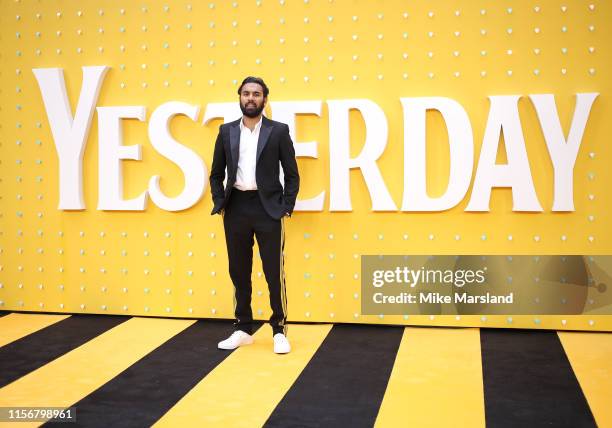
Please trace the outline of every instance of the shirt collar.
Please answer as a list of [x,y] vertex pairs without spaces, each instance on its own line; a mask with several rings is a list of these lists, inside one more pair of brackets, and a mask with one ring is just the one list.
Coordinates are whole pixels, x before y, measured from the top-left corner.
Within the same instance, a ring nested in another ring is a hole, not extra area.
[[[259,122],[256,125],[252,132],[256,132],[257,131],[261,128],[263,118],[263,114],[260,118]],[[239,125],[240,129],[242,132],[245,128],[250,130],[250,129],[245,127],[243,123],[243,121],[244,117],[240,119]]]

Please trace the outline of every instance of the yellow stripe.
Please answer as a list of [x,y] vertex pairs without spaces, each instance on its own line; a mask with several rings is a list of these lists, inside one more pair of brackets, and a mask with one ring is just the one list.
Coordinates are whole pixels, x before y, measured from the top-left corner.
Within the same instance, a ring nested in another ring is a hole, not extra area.
[[69,317],[69,315],[32,314],[12,313],[0,318],[0,347],[19,339]]
[[612,408],[610,404],[610,396],[612,389],[612,334],[608,333],[584,332],[558,332],[559,337],[583,392],[599,427],[612,427]]
[[291,353],[286,355],[273,354],[273,344],[269,329],[264,326],[254,335],[254,344],[239,348],[230,355],[217,367],[203,379],[153,426],[158,427],[229,427],[258,427],[263,425],[269,416],[310,360],[330,330],[332,325],[292,325]]
[[232,283],[234,290],[232,297],[233,297],[233,313],[235,320],[235,324],[239,321],[237,317],[236,316],[237,303],[236,294],[236,288],[234,284],[233,286],[233,280]]
[[384,398],[375,425],[379,427],[411,426],[418,427],[445,427],[449,426],[484,427],[485,421],[479,329],[419,328],[406,328],[400,346]]
[[[149,318],[132,318],[66,354],[0,389],[0,406],[61,406],[68,407],[94,391],[169,339],[195,322],[191,320],[176,320]],[[37,423],[32,425],[19,423],[19,427],[41,425]]]
[[284,254],[283,256],[285,234],[284,225],[284,216],[281,220],[281,226],[280,249],[280,283],[281,301],[283,312],[283,319],[281,322],[283,326],[283,334],[287,336],[287,328],[286,324],[287,312],[286,291],[285,286],[284,263]]

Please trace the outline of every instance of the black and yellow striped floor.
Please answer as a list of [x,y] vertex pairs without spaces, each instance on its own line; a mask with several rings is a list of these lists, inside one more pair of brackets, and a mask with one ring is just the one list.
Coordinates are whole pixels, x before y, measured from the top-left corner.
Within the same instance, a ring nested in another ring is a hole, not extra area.
[[[288,355],[274,355],[270,328],[264,324],[255,334],[255,344],[229,352],[216,349],[216,342],[231,333],[231,323],[224,322],[113,316],[0,313],[0,406],[76,406],[77,426],[89,427],[262,427],[515,427],[612,427],[612,334],[598,333],[462,328],[412,328],[357,325],[289,325],[289,335],[294,350]],[[9,424],[17,427],[40,426],[40,422]]]

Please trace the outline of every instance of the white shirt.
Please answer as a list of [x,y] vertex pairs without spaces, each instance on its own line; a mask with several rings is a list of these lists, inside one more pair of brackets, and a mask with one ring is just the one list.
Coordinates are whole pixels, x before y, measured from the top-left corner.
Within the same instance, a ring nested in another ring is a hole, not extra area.
[[239,123],[240,131],[239,155],[236,179],[234,186],[240,190],[257,190],[256,178],[255,174],[256,168],[256,159],[257,147],[262,121],[262,117],[252,131],[248,127],[243,124],[243,119]]

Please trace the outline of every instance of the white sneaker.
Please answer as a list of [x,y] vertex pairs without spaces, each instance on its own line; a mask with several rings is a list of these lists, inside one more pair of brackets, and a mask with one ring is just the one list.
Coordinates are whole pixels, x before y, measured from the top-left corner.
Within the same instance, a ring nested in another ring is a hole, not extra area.
[[274,352],[278,354],[285,354],[290,352],[291,351],[291,347],[289,342],[285,335],[281,333],[278,333],[273,336],[274,346]]
[[249,345],[253,343],[253,337],[245,332],[240,330],[236,330],[230,337],[218,343],[218,348],[226,350],[232,350],[244,345]]

